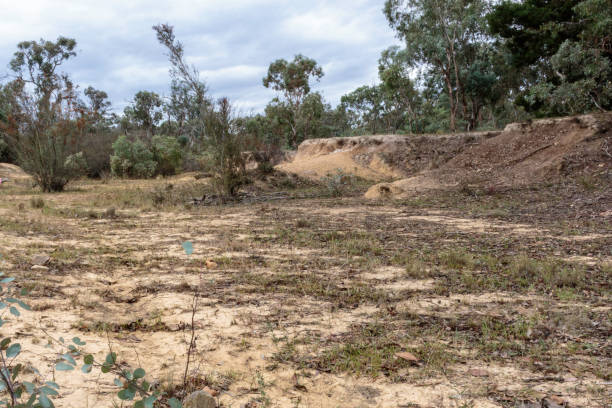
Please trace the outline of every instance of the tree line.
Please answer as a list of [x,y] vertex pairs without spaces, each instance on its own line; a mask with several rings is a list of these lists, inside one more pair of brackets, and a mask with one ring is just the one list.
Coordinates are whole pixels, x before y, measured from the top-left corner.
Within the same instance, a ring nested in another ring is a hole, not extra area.
[[382,13],[403,44],[385,49],[378,60],[379,84],[362,86],[343,96],[334,108],[312,86],[325,75],[318,62],[299,53],[291,60],[279,59],[271,63],[261,85],[278,92],[261,114],[236,115],[226,97],[214,101],[195,67],[186,63],[184,46],[175,37],[173,27],[164,23],[153,27],[159,43],[164,47],[170,64],[170,92],[167,98],[146,90],[138,92],[120,115],[114,111],[106,93],[88,86],[82,92],[60,68],[65,61],[76,56],[76,40],[61,36],[55,41],[26,41],[19,43],[9,66],[14,75],[0,84],[0,161],[16,162],[32,175],[44,191],[60,191],[72,179],[84,173],[95,178],[107,173],[128,177],[148,177],[172,174],[181,170],[209,169],[220,191],[233,194],[245,179],[244,150],[258,151],[266,161],[283,149],[294,149],[306,138],[383,133],[437,133],[499,128],[510,122],[535,117],[557,116],[608,110],[612,108],[612,0],[531,0],[494,2],[486,0],[386,0]]

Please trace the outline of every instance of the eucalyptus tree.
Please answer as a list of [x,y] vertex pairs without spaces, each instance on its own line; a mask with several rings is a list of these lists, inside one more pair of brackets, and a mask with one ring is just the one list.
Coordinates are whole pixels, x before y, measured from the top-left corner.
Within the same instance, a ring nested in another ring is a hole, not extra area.
[[83,156],[79,149],[86,128],[80,120],[80,106],[75,86],[66,74],[59,72],[60,66],[67,60],[75,56],[76,40],[60,36],[56,41],[24,41],[17,45],[18,50],[10,62],[10,66],[17,78],[9,84],[12,99],[11,118],[8,126],[4,125],[6,136],[15,150],[19,163],[25,171],[31,174],[44,191],[61,191],[69,181],[79,176],[84,167]]
[[[300,133],[299,124],[303,119],[303,109],[304,103],[311,91],[311,80],[318,81],[324,74],[322,69],[315,60],[299,54],[295,56],[293,60],[289,62],[283,59],[278,59],[270,64],[267,74],[263,79],[263,84],[266,88],[270,88],[282,93],[284,101],[291,112],[291,117],[288,123],[289,127],[288,142],[289,146],[295,148],[301,140],[299,134]],[[304,135],[305,138],[310,135]]]
[[148,141],[150,141],[155,133],[155,129],[162,119],[163,115],[162,107],[163,103],[161,98],[157,93],[148,91],[138,91],[135,95],[130,105],[124,109],[124,116],[129,123],[144,131]]
[[469,101],[471,95],[468,88],[468,77],[478,61],[489,54],[481,51],[491,45],[486,18],[488,3],[484,0],[386,0],[384,12],[391,27],[396,30],[399,38],[404,40],[406,45],[405,56],[407,63],[413,68],[424,68],[427,76],[437,76],[442,80],[448,97],[451,132],[457,130],[457,123],[460,118],[464,119],[468,129],[476,126],[478,119],[478,110],[482,103],[476,99]]
[[199,72],[195,66],[188,65],[185,59],[183,44],[176,39],[173,27],[167,24],[159,24],[152,27],[156,34],[159,43],[166,48],[171,67],[170,72],[174,84],[180,87],[183,94],[188,102],[189,115],[194,115],[190,123],[190,135],[192,140],[202,142],[211,158],[211,166],[215,174],[214,183],[221,193],[231,196],[236,194],[239,188],[245,181],[245,164],[243,154],[245,147],[244,129],[240,121],[235,117],[231,104],[227,98],[222,98],[213,104],[207,97],[207,87],[200,79]]
[[512,65],[520,74],[522,78],[517,87],[516,103],[539,116],[576,114],[591,111],[612,109],[612,5],[610,0],[582,0],[549,1],[525,0],[519,3],[505,1],[495,6],[488,16],[491,31],[502,38],[500,42],[510,51]]
[[168,117],[176,122],[180,136],[187,138],[192,149],[197,151],[206,147],[206,133],[202,119],[207,115],[209,110],[213,108],[213,104],[208,96],[208,88],[206,83],[200,79],[200,73],[196,67],[187,63],[183,44],[175,38],[174,27],[168,24],[159,24],[152,27],[156,34],[157,40],[166,50],[170,64],[171,88],[171,96],[165,107]]

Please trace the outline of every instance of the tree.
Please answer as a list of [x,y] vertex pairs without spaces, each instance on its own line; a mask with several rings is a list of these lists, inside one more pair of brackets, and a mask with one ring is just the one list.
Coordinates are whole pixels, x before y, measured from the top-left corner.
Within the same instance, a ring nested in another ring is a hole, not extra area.
[[60,37],[56,41],[26,41],[18,44],[18,49],[10,63],[11,69],[17,74],[17,78],[9,84],[12,95],[12,107],[7,121],[3,127],[16,152],[19,164],[32,175],[44,191],[61,191],[70,180],[80,176],[84,162],[83,157],[78,148],[87,125],[82,119],[75,87],[66,75],[57,72],[62,63],[75,55],[76,40]]
[[362,86],[350,93],[341,97],[341,107],[348,117],[349,124],[352,129],[365,129],[368,133],[375,134],[381,130],[383,126],[382,124],[384,111],[384,107],[383,92],[381,86]]
[[144,91],[139,91],[134,97],[131,105],[125,108],[124,113],[127,120],[138,128],[144,130],[147,138],[150,141],[152,137],[155,133],[155,129],[163,117],[162,112],[162,101],[159,95],[154,92]]
[[295,55],[293,61],[289,62],[283,59],[279,59],[270,64],[267,75],[263,79],[263,85],[267,88],[271,88],[282,93],[287,104],[292,113],[292,117],[288,123],[290,128],[290,132],[288,136],[288,146],[296,148],[300,141],[298,123],[301,120],[303,104],[305,99],[311,91],[311,79],[318,80],[324,76],[323,71],[316,61],[301,55]]
[[[550,75],[550,72],[541,72],[549,63],[549,58],[556,53],[563,42],[568,39],[575,39],[580,31],[580,25],[575,16],[574,8],[580,0],[524,0],[520,2],[504,1],[494,7],[487,17],[491,32],[505,40],[504,44],[512,54],[511,63],[515,68],[531,67],[535,70],[539,70],[541,75]],[[551,23],[555,24],[565,22],[560,29],[553,29]]]
[[379,62],[379,77],[381,81],[381,89],[386,104],[391,111],[389,115],[393,118],[390,126],[394,131],[403,128],[405,123],[412,132],[419,132],[418,124],[419,120],[418,106],[420,103],[420,97],[419,93],[410,77],[410,66],[405,51],[396,45],[382,52]]
[[213,162],[213,167],[216,172],[214,176],[214,184],[218,191],[224,195],[233,196],[237,193],[238,189],[246,180],[246,165],[243,154],[244,148],[244,132],[236,118],[233,117],[232,108],[227,98],[220,98],[217,103],[217,108],[209,109],[204,120],[205,128],[209,139]]
[[201,81],[199,72],[195,66],[190,66],[185,62],[184,48],[181,42],[176,39],[173,27],[167,24],[159,24],[152,27],[156,34],[158,42],[167,49],[167,55],[171,64],[170,75],[172,79],[172,92],[170,104],[166,107],[168,112],[178,123],[181,134],[188,138],[193,148],[205,143],[205,135],[202,119],[212,107],[212,102],[207,96],[208,90],[205,82]]
[[116,120],[115,114],[110,111],[111,107],[111,103],[108,99],[107,93],[89,86],[84,91],[85,101],[81,103],[81,120],[87,123],[87,130],[82,141],[82,149],[87,165],[87,175],[91,177],[99,177],[111,170],[110,167],[109,158],[112,153],[112,144],[117,137],[118,130],[112,127]]
[[591,111],[612,109],[612,2],[608,0],[525,0],[520,3],[504,2],[496,6],[488,17],[492,32],[499,35],[511,54],[513,66],[521,71],[523,79],[517,88],[516,103],[539,116],[577,114]]
[[390,25],[406,43],[406,60],[412,68],[425,67],[427,76],[437,76],[443,81],[448,98],[451,131],[456,131],[458,117],[465,118],[468,130],[473,129],[478,121],[478,112],[482,103],[478,100],[469,101],[470,95],[467,89],[466,77],[477,61],[485,54],[479,51],[489,43],[485,14],[487,10],[486,0],[386,0],[384,11]]
[[212,166],[215,173],[214,183],[221,193],[232,196],[236,194],[239,188],[246,179],[243,152],[245,148],[244,131],[237,120],[233,117],[231,104],[227,98],[221,98],[214,106],[206,97],[206,85],[199,80],[199,71],[194,67],[188,66],[184,59],[184,46],[175,38],[173,26],[165,24],[160,24],[153,27],[159,42],[166,47],[171,65],[171,75],[174,80],[189,88],[194,98],[192,106],[197,113],[191,126],[192,139],[202,141],[208,150],[212,158]]
[[91,113],[99,118],[104,118],[109,112],[112,103],[108,99],[108,94],[102,90],[98,90],[90,86],[84,90],[84,94],[88,100],[86,105],[86,109]]

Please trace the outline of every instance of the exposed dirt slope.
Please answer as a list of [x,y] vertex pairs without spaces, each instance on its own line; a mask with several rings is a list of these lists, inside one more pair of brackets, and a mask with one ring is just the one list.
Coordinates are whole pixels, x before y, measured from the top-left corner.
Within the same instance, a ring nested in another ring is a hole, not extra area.
[[609,175],[612,168],[612,112],[605,113],[534,121],[529,123],[517,123],[508,125],[499,135],[473,143],[435,170],[422,172],[414,176],[391,183],[385,183],[374,186],[365,194],[369,198],[378,198],[383,196],[400,198],[425,189],[456,187],[462,185],[474,185],[494,188],[527,185],[548,180],[552,181],[563,177],[585,175]]
[[15,165],[7,163],[0,163],[0,178],[17,179],[24,179],[29,177],[21,168]]
[[320,178],[340,170],[368,179],[377,180],[406,177],[422,170],[436,168],[456,155],[472,143],[478,143],[499,133],[500,132],[481,132],[464,134],[411,136],[401,135],[386,135],[332,138],[326,139],[312,139],[304,141],[299,147],[296,155],[292,161],[278,165],[277,169],[309,178]]

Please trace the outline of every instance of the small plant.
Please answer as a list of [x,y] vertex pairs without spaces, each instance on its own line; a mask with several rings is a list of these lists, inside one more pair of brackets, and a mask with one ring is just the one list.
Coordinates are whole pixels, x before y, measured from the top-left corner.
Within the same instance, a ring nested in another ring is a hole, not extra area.
[[463,250],[451,250],[441,254],[440,259],[443,264],[448,267],[453,269],[472,268],[475,262],[471,254]]
[[265,380],[263,376],[259,370],[257,370],[256,375],[257,387],[260,394],[260,396],[258,399],[262,406],[267,408],[271,406],[271,401],[267,394],[265,390],[266,386]]
[[346,188],[352,185],[352,176],[347,174],[341,169],[337,169],[335,174],[330,174],[323,178],[322,181],[326,188],[330,196],[335,197],[341,196],[345,192]]
[[[62,351],[58,353],[58,358],[55,367],[55,371],[73,371],[78,365],[77,360],[82,357],[81,372],[90,373],[95,368],[99,368],[102,373],[109,373],[115,375],[114,384],[121,389],[116,396],[123,401],[135,401],[134,408],[153,408],[154,403],[161,398],[162,394],[153,387],[145,378],[146,372],[141,368],[132,369],[118,362],[117,354],[110,349],[103,363],[96,361],[94,357],[81,348],[87,344],[75,336],[70,343],[61,338],[55,340],[49,336],[52,342],[59,346]],[[51,399],[59,394],[60,385],[52,381],[44,381],[38,370],[34,366],[33,371],[36,377],[36,381],[32,382],[21,380],[21,375],[24,371],[24,365],[15,362],[22,351],[22,344],[14,342],[10,337],[3,337],[0,343],[0,406],[5,406],[13,408],[31,407],[50,408],[55,407]],[[17,318],[21,316],[20,310],[32,310],[29,306],[19,298],[27,294],[24,288],[20,290],[14,283],[15,279],[11,277],[5,277],[0,280],[0,310],[8,310],[10,314]],[[168,406],[172,408],[181,408],[181,403],[176,398],[172,398],[167,401]],[[10,322],[0,318],[0,328]],[[0,278],[5,275],[0,271]]]
[[[32,406],[36,400],[44,408],[53,406],[49,398],[57,394],[58,385],[53,382],[38,382],[43,385],[36,385],[30,382],[20,380],[24,366],[20,363],[15,364],[16,358],[21,354],[22,348],[21,344],[15,342],[9,337],[3,337],[0,343],[0,393],[7,395],[0,398],[0,404],[9,407]],[[21,316],[20,310],[31,310],[29,306],[19,298],[25,295],[27,291],[18,289],[14,284],[15,279],[11,277],[5,277],[2,271],[0,277],[4,277],[0,281],[0,310],[7,311],[16,318]],[[9,321],[0,318],[0,327],[4,327]],[[35,369],[35,374],[40,374]]]
[[45,203],[43,199],[39,197],[32,197],[30,200],[30,204],[31,208],[37,209],[41,209],[45,207]]

